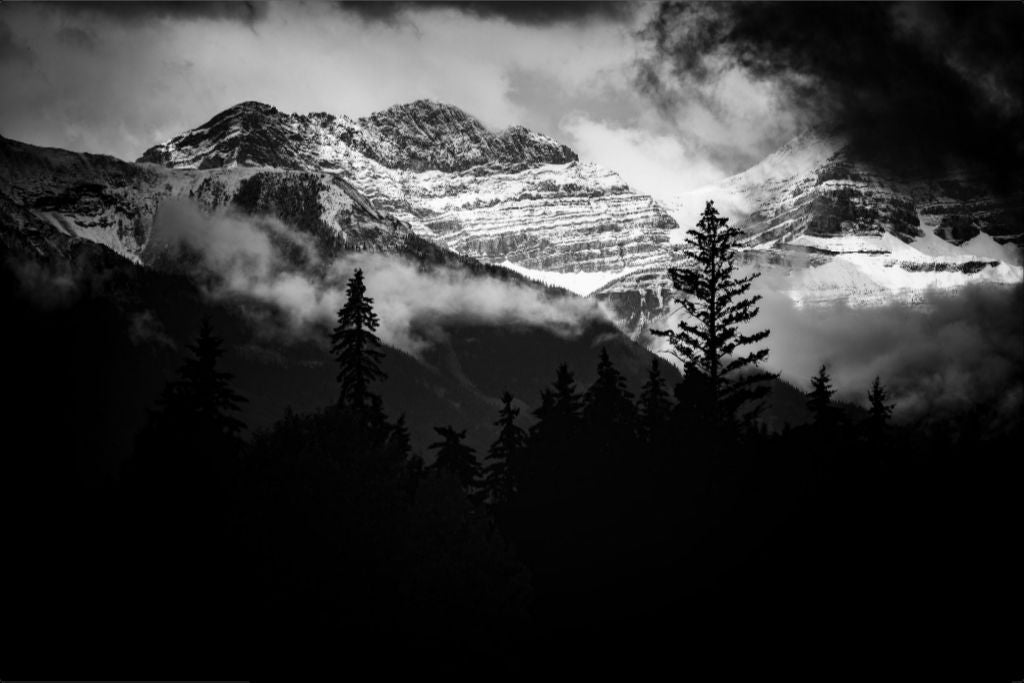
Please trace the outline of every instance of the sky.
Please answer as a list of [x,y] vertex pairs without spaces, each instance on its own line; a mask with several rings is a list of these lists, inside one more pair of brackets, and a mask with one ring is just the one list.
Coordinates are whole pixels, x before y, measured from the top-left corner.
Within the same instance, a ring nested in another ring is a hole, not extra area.
[[26,142],[131,158],[241,101],[260,100],[287,112],[323,111],[360,117],[398,103],[428,98],[456,105],[495,129],[519,123],[570,145],[582,158],[615,169],[637,188],[665,199],[748,168],[809,126],[838,126],[866,144],[892,146],[900,159],[938,148],[981,159],[999,178],[1021,169],[1021,3],[1006,3],[968,11],[959,5],[865,3],[834,6],[799,3],[504,3],[212,3],[47,3],[5,2],[0,7],[0,134]]

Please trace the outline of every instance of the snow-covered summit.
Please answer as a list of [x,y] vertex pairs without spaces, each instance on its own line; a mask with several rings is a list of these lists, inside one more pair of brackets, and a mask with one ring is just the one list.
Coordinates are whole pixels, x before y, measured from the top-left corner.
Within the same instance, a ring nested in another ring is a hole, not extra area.
[[637,333],[668,314],[672,288],[665,269],[683,258],[681,241],[686,231],[696,223],[708,199],[744,233],[742,261],[766,275],[759,283],[783,293],[800,306],[839,302],[859,307],[923,300],[928,290],[954,291],[971,284],[1013,285],[1022,282],[1020,250],[1024,242],[1024,193],[996,194],[969,168],[898,169],[847,143],[842,135],[811,130],[800,135],[750,169],[669,202],[669,210],[682,227],[672,234],[665,256],[606,283],[596,293]]
[[540,133],[516,125],[496,134],[461,109],[427,99],[394,106],[358,120],[326,114],[285,114],[268,105],[248,102],[228,109],[201,126],[146,152],[140,160],[180,169],[260,166],[337,174],[348,180],[379,209],[407,222],[418,235],[461,253],[492,264],[511,262],[521,267],[562,272],[617,271],[656,259],[676,223],[651,197],[632,190],[614,171],[580,161],[571,149]]
[[243,102],[216,115],[209,121],[145,152],[139,160],[177,168],[206,168],[228,166],[264,166],[297,170],[334,170],[339,159],[354,153],[393,169],[420,172],[430,170],[455,172],[477,167],[501,169],[513,166],[568,163],[577,160],[577,155],[569,148],[542,134],[517,126],[498,133],[491,132],[478,120],[455,106],[428,100],[397,105],[357,120],[325,113],[287,114],[270,105],[257,102]]
[[1021,281],[1022,196],[996,196],[970,171],[926,169],[903,175],[850,147],[841,136],[811,129],[746,171],[665,205],[633,189],[614,171],[577,158],[570,148],[519,125],[495,133],[458,107],[421,99],[358,119],[328,113],[288,114],[260,102],[243,102],[220,113],[202,125],[146,152],[138,165],[16,144],[0,145],[0,201],[9,202],[22,232],[40,235],[51,229],[101,243],[137,259],[147,243],[152,218],[165,198],[189,196],[214,207],[231,205],[252,213],[270,213],[295,228],[321,236],[342,248],[409,251],[419,255],[428,249],[470,261],[505,266],[520,273],[602,299],[627,329],[638,334],[666,312],[672,298],[666,270],[684,258],[680,237],[695,223],[708,198],[745,233],[742,260],[769,276],[760,280],[804,305],[841,300],[858,306],[919,299],[931,287],[950,290],[974,283],[1008,284]]
[[388,167],[421,171],[427,170],[460,171],[477,166],[559,164],[575,161],[578,157],[571,149],[542,134],[517,126],[495,134],[488,130],[476,119],[457,107],[429,100],[419,100],[408,104],[397,105],[359,120],[361,134],[354,137],[354,145],[358,151]]

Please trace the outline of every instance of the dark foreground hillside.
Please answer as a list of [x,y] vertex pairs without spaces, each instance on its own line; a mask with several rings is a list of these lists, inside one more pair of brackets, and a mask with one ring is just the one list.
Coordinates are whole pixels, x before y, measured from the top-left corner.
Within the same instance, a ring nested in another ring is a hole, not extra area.
[[[436,662],[477,678],[513,670],[575,672],[658,669],[700,677],[779,671],[831,675],[848,672],[922,676],[960,671],[1019,679],[1024,596],[1015,561],[1019,544],[1020,429],[993,434],[970,429],[978,416],[961,415],[944,430],[867,429],[863,416],[837,413],[772,435],[751,426],[727,435],[712,433],[694,406],[692,389],[668,372],[637,378],[651,361],[611,348],[604,359],[591,338],[574,347],[507,335],[505,361],[525,370],[500,369],[508,384],[459,383],[439,360],[433,380],[424,379],[422,363],[389,354],[383,362],[382,411],[335,405],[337,368],[311,345],[309,374],[246,357],[238,318],[194,301],[165,273],[135,272],[131,288],[78,280],[75,292],[23,288],[31,272],[4,269],[4,451],[3,455],[5,676],[212,677],[282,674],[305,669],[347,673],[357,666],[419,670]],[[463,416],[412,398],[431,381],[443,382],[455,404],[491,394]],[[123,316],[130,303],[88,293],[90,287],[145,299],[163,325]],[[243,411],[197,409],[202,401],[237,393],[250,398]],[[450,426],[413,445],[397,418],[404,411],[408,424]],[[224,338],[222,357],[201,350],[200,317],[211,314],[212,339]],[[486,360],[460,348],[456,356],[466,377],[483,378]],[[480,329],[452,346],[497,345],[497,334]],[[203,358],[236,376],[204,385]],[[489,407],[490,432],[459,438]],[[293,396],[291,411],[260,398],[278,392]],[[502,444],[479,470],[466,447],[483,456],[494,441]],[[543,402],[529,381],[534,374],[546,389]],[[502,413],[502,389],[516,394]],[[576,375],[556,353],[572,355]]]

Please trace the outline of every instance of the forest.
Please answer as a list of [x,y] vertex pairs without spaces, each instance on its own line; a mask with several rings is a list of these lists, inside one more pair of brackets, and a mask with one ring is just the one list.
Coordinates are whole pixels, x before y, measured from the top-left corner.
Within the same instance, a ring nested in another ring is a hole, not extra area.
[[[881,664],[909,673],[987,668],[1003,673],[1020,665],[1019,488],[1019,425],[1004,434],[972,429],[976,415],[928,432],[895,423],[883,378],[861,389],[867,409],[853,410],[834,401],[835,388],[824,364],[805,397],[811,422],[770,432],[757,416],[773,375],[763,370],[769,329],[756,331],[757,300],[733,264],[737,234],[709,203],[687,246],[689,263],[669,271],[686,316],[676,330],[654,330],[669,340],[686,372],[674,386],[653,361],[645,384],[634,397],[605,349],[595,349],[596,382],[580,387],[572,368],[552,358],[551,384],[538,396],[501,395],[487,452],[474,452],[461,425],[436,425],[436,439],[424,453],[412,448],[404,416],[391,411],[378,392],[387,382],[372,295],[356,271],[329,342],[337,373],[337,401],[313,412],[286,411],[270,428],[250,429],[236,415],[244,402],[222,360],[234,352],[208,319],[200,326],[111,487],[86,487],[73,476],[73,458],[34,448],[16,420],[44,406],[27,396],[14,414],[5,470],[5,513],[11,521],[5,556],[10,650],[45,670],[66,671],[68,663],[125,676],[152,669],[184,677],[300,670],[318,664],[348,672],[356,661],[386,670],[434,660],[480,677],[557,661],[574,670],[671,666],[680,673],[751,671],[767,660],[797,661],[821,671],[872,672]],[[70,450],[90,447],[80,434],[56,436]],[[62,411],[60,386],[40,388]],[[88,388],[101,401],[103,385]]]

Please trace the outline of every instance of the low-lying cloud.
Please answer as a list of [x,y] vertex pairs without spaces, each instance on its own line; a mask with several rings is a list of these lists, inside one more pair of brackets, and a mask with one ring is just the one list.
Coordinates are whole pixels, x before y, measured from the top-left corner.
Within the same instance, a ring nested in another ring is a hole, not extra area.
[[[771,335],[761,344],[770,350],[764,369],[780,373],[781,379],[807,392],[812,378],[824,364],[836,390],[836,400],[867,407],[867,394],[875,377],[879,377],[894,406],[894,419],[902,423],[959,424],[964,415],[975,414],[984,428],[998,430],[1019,424],[1024,406],[1024,284],[1009,286],[977,284],[953,292],[927,291],[917,303],[896,302],[879,306],[851,306],[841,302],[800,306],[782,291],[778,278],[758,279],[755,292],[761,295],[759,314],[745,327],[745,333],[768,329]],[[676,311],[651,326],[660,329],[676,329],[681,313]],[[670,360],[668,348],[662,340],[651,340],[655,350]]]
[[1019,421],[1024,403],[1024,286],[1002,287],[976,285],[951,294],[931,292],[918,304],[895,303],[880,307],[850,307],[844,304],[799,308],[782,293],[765,292],[757,325],[770,328],[768,367],[781,372],[784,379],[806,390],[811,377],[823,363],[827,366],[839,399],[864,405],[873,377],[879,376],[896,404],[894,416],[901,421],[931,421],[981,408],[987,412],[981,416],[991,426]]
[[346,300],[345,285],[358,267],[364,270],[368,295],[374,299],[374,309],[382,321],[378,333],[384,343],[415,355],[444,338],[446,323],[474,323],[539,326],[564,337],[577,334],[590,322],[604,316],[598,305],[590,300],[549,295],[541,289],[448,267],[429,267],[396,255],[368,252],[352,252],[334,259],[322,259],[310,238],[269,217],[256,217],[227,212],[204,214],[190,202],[174,201],[163,204],[157,216],[147,258],[174,257],[181,246],[190,248],[206,269],[215,275],[206,290],[214,299],[249,298],[275,306],[285,316],[287,331],[302,336],[332,325]]

